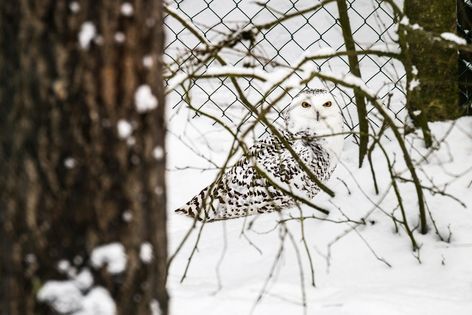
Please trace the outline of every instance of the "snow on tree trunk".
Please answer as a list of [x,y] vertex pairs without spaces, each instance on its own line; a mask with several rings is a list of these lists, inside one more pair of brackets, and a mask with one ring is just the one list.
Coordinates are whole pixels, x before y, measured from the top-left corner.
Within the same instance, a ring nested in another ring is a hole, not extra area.
[[418,0],[404,0],[404,12],[406,16],[400,23],[400,42],[404,55],[404,63],[407,70],[407,108],[416,127],[422,127],[427,146],[431,145],[431,136],[426,122],[458,118],[462,112],[459,103],[458,60],[457,49],[448,46],[446,41],[441,39],[442,34],[455,33],[456,27],[456,2],[439,0],[428,1]]
[[[467,115],[472,115],[472,52],[464,50],[461,50],[459,54],[459,75],[460,103],[464,108]],[[457,0],[457,32],[460,37],[464,38],[469,46],[472,42],[472,2],[465,0]]]
[[164,102],[161,55],[163,51],[162,1],[131,1],[123,3],[116,1],[64,1],[38,0],[34,1],[0,1],[0,173],[0,310],[0,314],[19,315],[58,313],[91,314],[98,308],[102,314],[148,314],[160,307],[160,314],[167,314],[168,300],[165,286],[167,253],[166,224],[165,157],[154,153],[165,149]]

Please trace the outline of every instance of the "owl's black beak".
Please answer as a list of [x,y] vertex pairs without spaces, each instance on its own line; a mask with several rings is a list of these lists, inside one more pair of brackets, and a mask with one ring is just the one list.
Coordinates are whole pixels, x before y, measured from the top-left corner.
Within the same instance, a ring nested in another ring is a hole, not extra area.
[[319,121],[320,116],[320,112],[318,111],[316,111],[316,120]]

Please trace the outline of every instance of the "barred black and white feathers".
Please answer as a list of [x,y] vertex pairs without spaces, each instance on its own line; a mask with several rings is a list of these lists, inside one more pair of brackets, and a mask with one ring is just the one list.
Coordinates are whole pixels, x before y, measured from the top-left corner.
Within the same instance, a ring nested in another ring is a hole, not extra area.
[[[177,213],[188,215],[199,220],[207,221],[223,220],[261,213],[267,213],[292,207],[296,204],[293,195],[311,200],[321,190],[303,169],[281,140],[270,134],[253,145],[249,150],[234,166],[182,207],[176,210]],[[287,127],[280,131],[284,139],[290,146],[299,158],[316,176],[320,181],[324,182],[328,180],[335,167],[342,148],[343,139],[342,130],[342,116],[331,95],[326,90],[315,90],[307,89],[298,94],[283,115]]]

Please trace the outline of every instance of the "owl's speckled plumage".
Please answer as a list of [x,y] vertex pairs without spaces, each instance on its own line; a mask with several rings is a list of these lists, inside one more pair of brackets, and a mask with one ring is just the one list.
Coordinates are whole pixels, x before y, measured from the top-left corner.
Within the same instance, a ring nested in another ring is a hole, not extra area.
[[[219,179],[204,189],[184,206],[175,211],[201,220],[207,221],[223,220],[261,213],[267,213],[293,207],[295,203],[294,198],[281,190],[291,191],[291,193],[309,199],[313,199],[320,189],[310,178],[280,140],[271,134],[254,144],[244,156],[229,170]],[[327,181],[334,170],[337,160],[342,148],[342,116],[331,95],[326,90],[317,90],[307,89],[300,92],[294,99],[283,115],[287,127],[280,131],[284,138],[303,162],[316,176],[322,182]],[[326,106],[329,102],[332,106]]]

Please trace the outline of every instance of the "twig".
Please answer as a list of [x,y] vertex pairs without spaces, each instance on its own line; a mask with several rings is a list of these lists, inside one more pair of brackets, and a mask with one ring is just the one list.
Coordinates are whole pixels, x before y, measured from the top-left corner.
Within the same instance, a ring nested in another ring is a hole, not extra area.
[[[364,95],[355,88],[354,93],[359,122],[359,167],[361,167],[365,156],[367,153],[369,128],[368,128],[366,104]],[[349,21],[348,10],[346,0],[336,0],[338,9],[340,23],[344,39],[344,43],[347,51],[356,51],[355,44],[352,33],[350,19]],[[359,62],[356,53],[348,56],[349,65],[351,73],[357,77],[361,78],[361,74],[359,66]]]
[[190,256],[188,257],[186,267],[185,266],[184,272],[180,280],[180,283],[182,283],[185,279],[191,263],[193,257],[198,247],[198,244],[203,230],[204,224],[205,223],[201,224],[197,235],[197,238],[191,252]]
[[[307,313],[306,291],[305,284],[305,279],[303,270],[303,266],[299,249],[292,234],[287,230],[287,233],[292,244],[294,249],[299,269],[300,281],[301,294],[302,298],[303,312],[306,315]],[[313,278],[312,277],[313,285],[314,287],[314,273],[313,269],[311,269]],[[311,256],[309,256],[310,260],[310,265],[311,263]]]
[[217,277],[217,288],[213,294],[217,294],[222,288],[221,274],[220,271],[222,263],[227,251],[227,234],[226,225],[223,221],[222,227],[223,231],[222,230],[223,236],[223,247],[220,258],[219,259],[215,268],[215,272]]
[[282,256],[284,250],[284,246],[286,235],[287,237],[287,232],[286,228],[281,228],[280,233],[280,243],[279,250],[278,250],[273,263],[271,267],[268,275],[265,280],[263,285],[251,309],[250,314],[253,314],[257,306],[261,301],[265,293],[266,293],[267,287],[270,281],[273,277],[277,266]]

